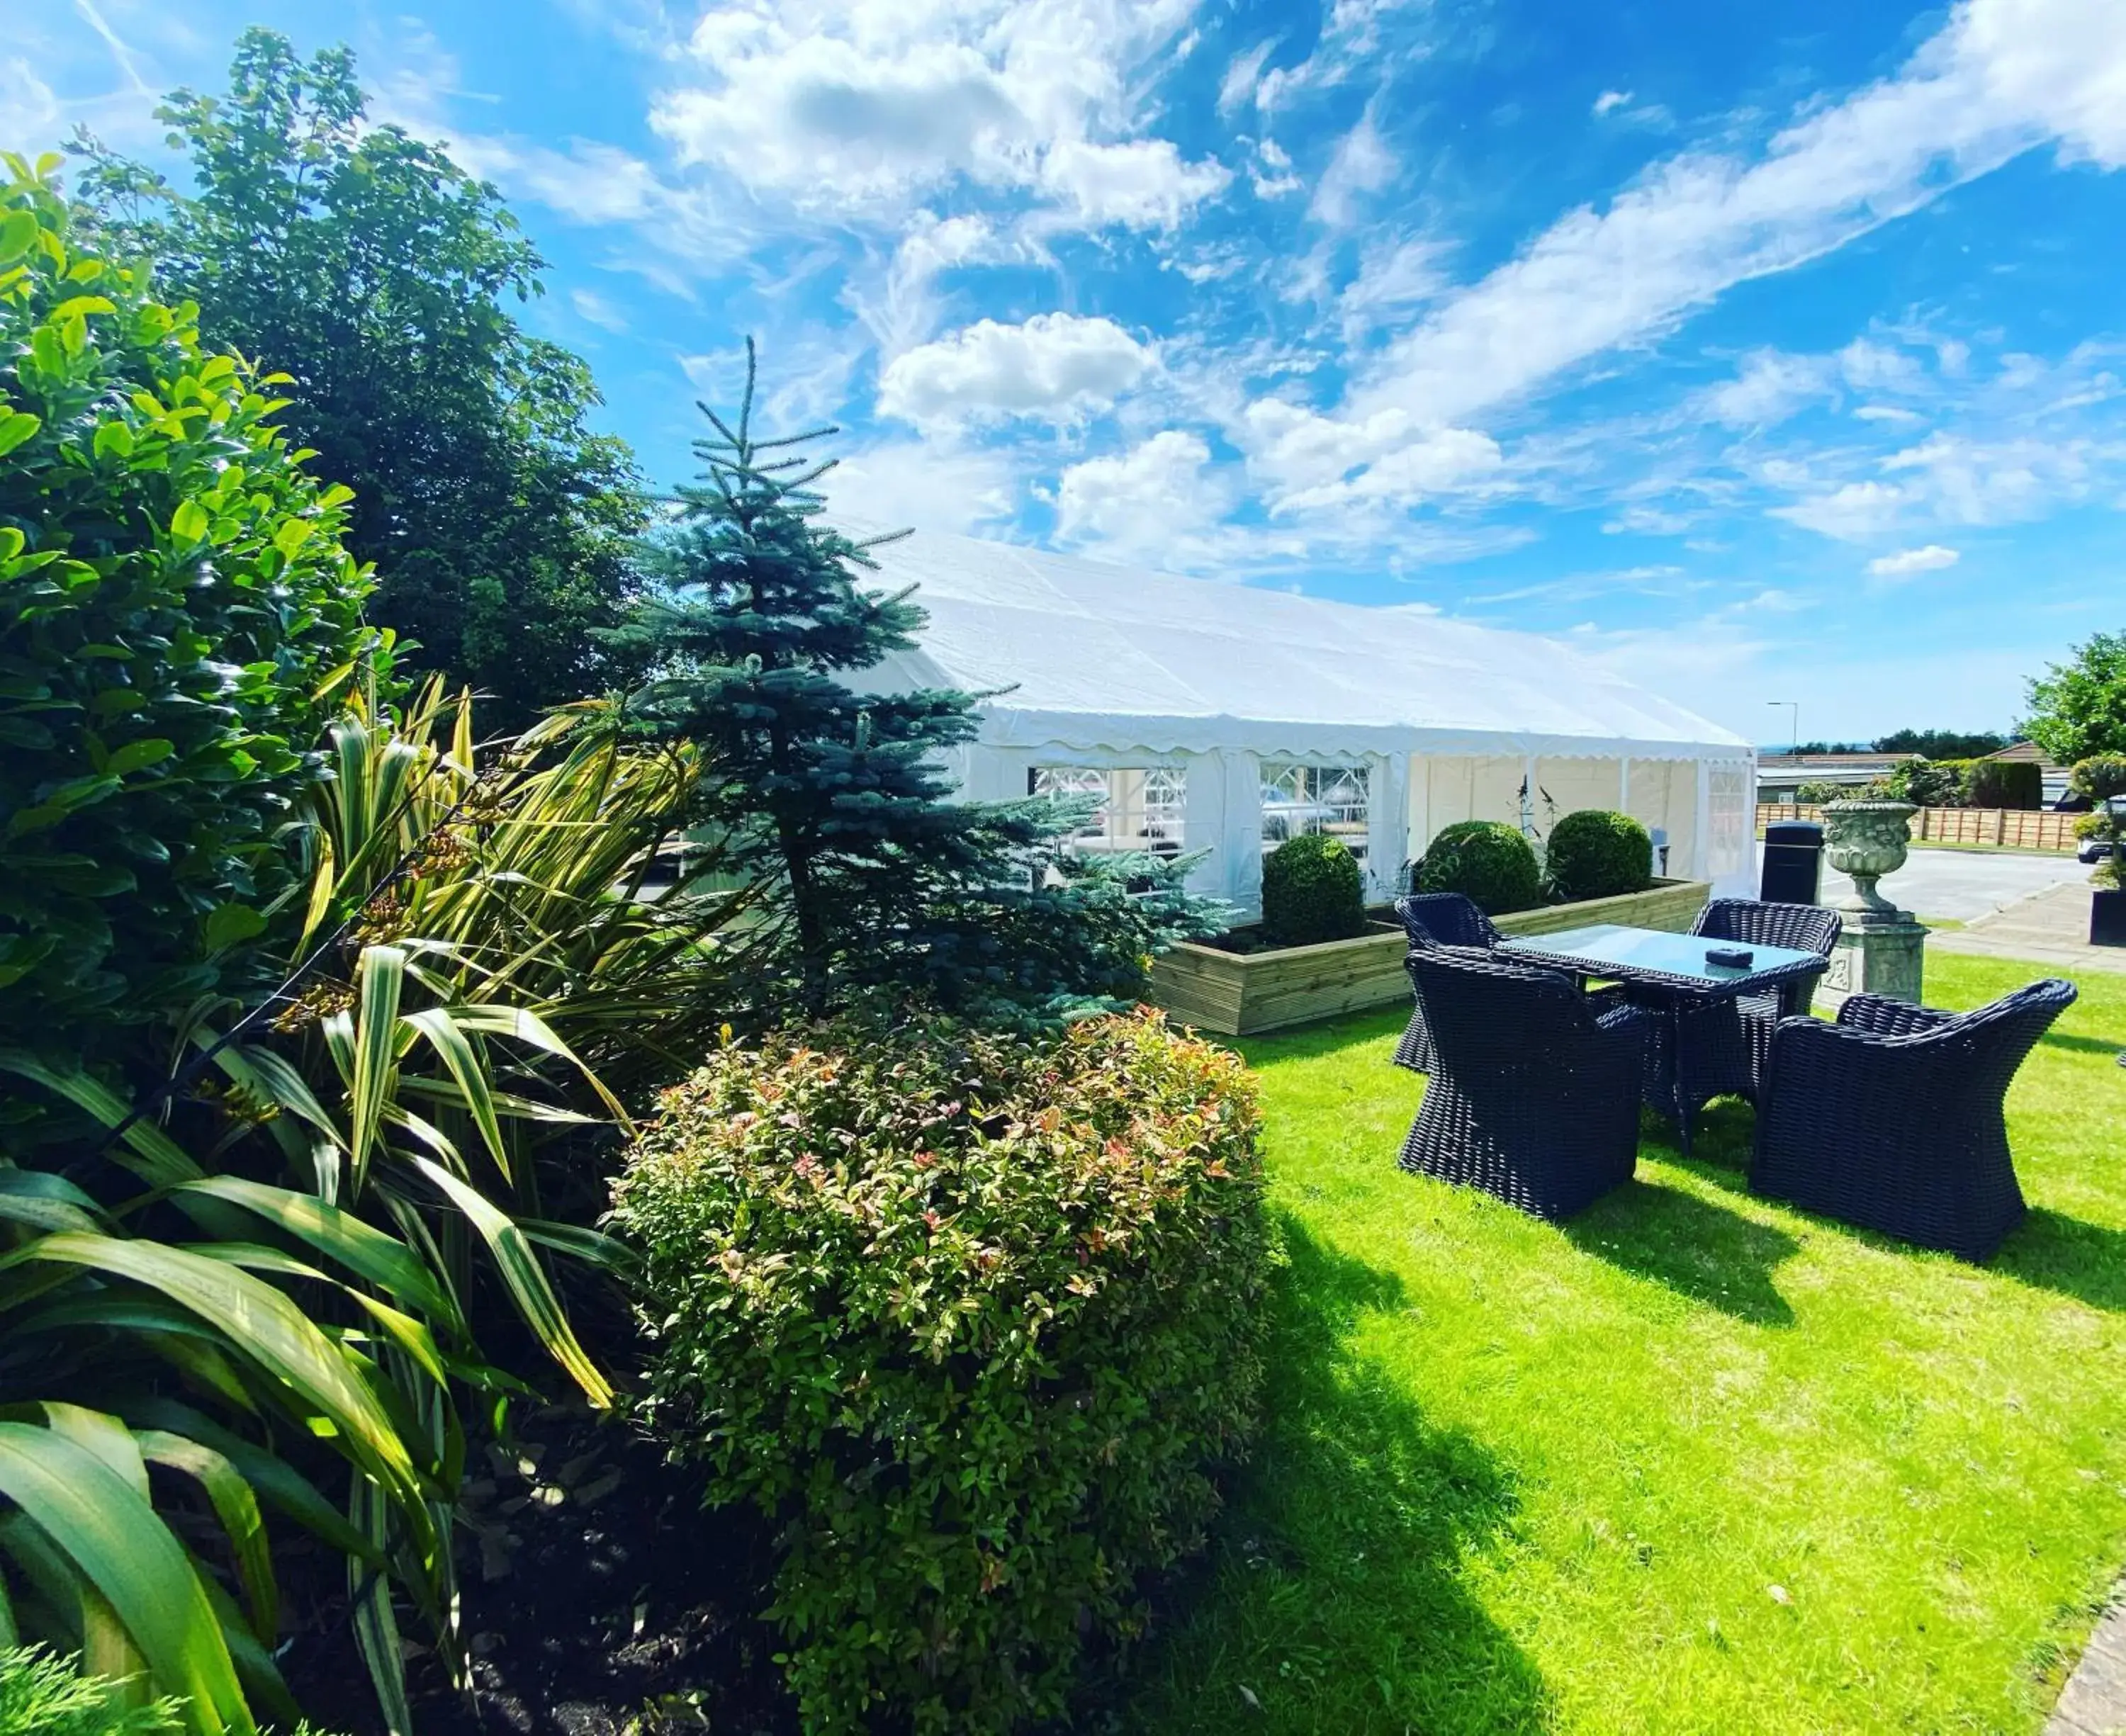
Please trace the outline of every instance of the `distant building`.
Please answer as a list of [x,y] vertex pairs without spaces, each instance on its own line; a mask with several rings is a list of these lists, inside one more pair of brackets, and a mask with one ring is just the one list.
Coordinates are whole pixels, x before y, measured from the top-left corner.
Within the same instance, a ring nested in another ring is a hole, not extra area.
[[1903,762],[1920,757],[1914,753],[1865,752],[1760,755],[1757,768],[1758,800],[1761,803],[1792,803],[1801,785],[1812,783],[1828,784],[1857,793]]

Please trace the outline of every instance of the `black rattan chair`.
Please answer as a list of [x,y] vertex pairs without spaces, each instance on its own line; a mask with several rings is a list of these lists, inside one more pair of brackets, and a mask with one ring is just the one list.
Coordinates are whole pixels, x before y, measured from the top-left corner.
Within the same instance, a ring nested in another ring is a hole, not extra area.
[[[1458,893],[1408,894],[1395,900],[1394,910],[1406,929],[1412,951],[1446,946],[1487,951],[1505,937],[1473,900]],[[1396,1064],[1424,1074],[1433,1071],[1434,1056],[1421,1002],[1417,997],[1413,977],[1413,1012],[1393,1059]]]
[[[1684,1151],[1690,1150],[1692,1124],[1698,1111],[1716,1097],[1732,1093],[1759,1104],[1775,1026],[1782,1017],[1807,1013],[1816,979],[1798,977],[1765,993],[1701,999],[1663,994],[1661,1027],[1650,1051],[1646,1079],[1648,1103],[1676,1122]],[[1709,900],[1693,923],[1692,935],[1746,946],[1778,946],[1814,953],[1828,961],[1840,929],[1837,913],[1820,907],[1737,899]]]
[[1782,1021],[1774,1036],[1750,1176],[1753,1190],[1809,1210],[1977,1262],[1988,1258],[2025,1214],[2004,1125],[2004,1097],[2024,1058],[2077,993],[2071,982],[2045,979],[1971,1012],[1951,1013],[1863,994],[1847,998],[1835,1025],[1803,1017]]
[[1414,948],[1409,963],[1435,1049],[1434,1064],[1399,1162],[1407,1170],[1482,1189],[1540,1218],[1568,1217],[1632,1175],[1637,1149],[1642,1051],[1652,1020],[1642,1010],[1622,1003],[1599,1015],[1568,976],[1467,951]]
[[[1694,936],[1729,941],[1745,946],[1767,946],[1812,952],[1829,960],[1841,928],[1837,913],[1817,906],[1736,899],[1711,899],[1701,910],[1690,931]],[[1746,1012],[1771,1012],[1774,1017],[1807,1013],[1814,984],[1798,979],[1783,985],[1774,993],[1742,997],[1740,1003]]]

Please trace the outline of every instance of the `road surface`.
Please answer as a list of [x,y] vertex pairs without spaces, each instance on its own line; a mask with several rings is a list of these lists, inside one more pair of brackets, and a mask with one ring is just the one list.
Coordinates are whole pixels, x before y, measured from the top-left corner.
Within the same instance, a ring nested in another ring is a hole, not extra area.
[[[2091,870],[2071,856],[1914,847],[1904,868],[1879,883],[1883,896],[1920,917],[1967,922],[2058,884],[2086,883]],[[1827,904],[1850,889],[1850,882],[1825,862],[1820,899]]]

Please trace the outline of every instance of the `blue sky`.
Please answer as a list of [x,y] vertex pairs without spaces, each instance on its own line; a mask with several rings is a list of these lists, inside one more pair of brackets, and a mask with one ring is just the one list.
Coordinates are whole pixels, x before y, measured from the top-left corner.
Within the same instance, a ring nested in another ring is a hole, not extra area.
[[2119,629],[2126,559],[2126,4],[2120,0],[429,0],[415,11],[338,1],[12,0],[0,52],[0,143],[44,149],[81,121],[114,144],[154,157],[154,95],[179,83],[218,88],[235,32],[251,21],[356,49],[379,116],[439,139],[503,188],[554,265],[531,323],[585,355],[654,479],[686,474],[697,395],[731,399],[744,334],[760,338],[774,413],[843,425],[835,502],[862,516],[1550,633],[1760,741],[1782,738],[1790,699],[1807,735],[2007,724],[2027,676],[2094,630]]

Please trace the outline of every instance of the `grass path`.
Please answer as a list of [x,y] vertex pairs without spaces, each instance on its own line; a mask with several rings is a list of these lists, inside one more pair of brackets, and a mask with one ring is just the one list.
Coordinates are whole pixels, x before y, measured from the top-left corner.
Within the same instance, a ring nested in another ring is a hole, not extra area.
[[[2035,1732],[2126,1553],[2126,979],[2095,979],[2022,1073],[2010,1101],[2010,1128],[2033,1216],[1987,1271],[1757,1201],[1742,1180],[1752,1116],[1741,1104],[1720,1105],[1690,1162],[1649,1133],[1637,1180],[1561,1229],[1393,1167],[1422,1085],[1388,1064],[1400,1017],[1372,1014],[1243,1045],[1261,1071],[1275,1201],[1288,1226],[1292,1260],[1278,1297],[1273,1423],[1198,1578],[1140,1666],[1127,1725],[1146,1732]],[[1975,1005],[2039,973],[2002,961],[1939,955],[1929,961],[1931,1002]]]

